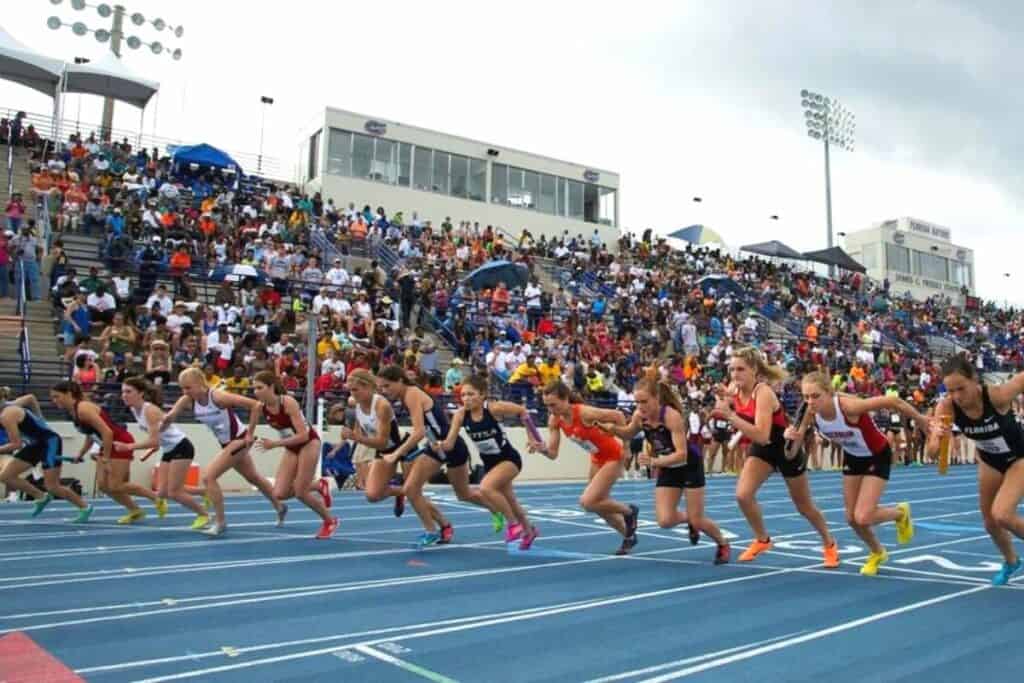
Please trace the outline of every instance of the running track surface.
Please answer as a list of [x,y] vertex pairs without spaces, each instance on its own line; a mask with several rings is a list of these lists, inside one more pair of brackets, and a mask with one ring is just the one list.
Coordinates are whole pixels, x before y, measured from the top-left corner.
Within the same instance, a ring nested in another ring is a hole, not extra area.
[[412,544],[420,530],[412,509],[396,521],[389,503],[371,505],[355,492],[338,494],[333,505],[343,521],[335,540],[314,541],[317,523],[311,513],[293,504],[286,527],[275,529],[273,512],[260,496],[228,499],[229,532],[221,539],[208,539],[184,528],[193,518],[172,502],[169,517],[126,528],[116,526],[117,505],[102,499],[88,529],[66,524],[71,508],[57,500],[36,520],[29,520],[27,504],[1,505],[0,637],[20,631],[87,681],[560,681],[665,681],[683,678],[732,681],[995,680],[1024,666],[1019,616],[1024,605],[1024,585],[992,588],[988,579],[1000,563],[976,510],[976,472],[964,465],[941,477],[931,468],[894,468],[886,502],[911,501],[917,534],[908,546],[897,546],[892,524],[879,529],[892,557],[875,579],[858,575],[866,550],[845,524],[838,472],[812,474],[812,489],[840,543],[843,562],[838,571],[821,568],[820,540],[793,508],[780,477],[772,477],[759,494],[777,549],[745,565],[734,561],[751,537],[733,499],[734,477],[712,477],[707,485],[708,511],[734,539],[732,564],[712,566],[713,545],[690,546],[685,529],[663,530],[654,525],[652,483],[623,480],[613,494],[641,507],[641,540],[630,558],[613,557],[620,538],[598,519],[576,508],[582,484],[522,485],[517,491],[543,533],[530,552],[511,551],[491,530],[487,513],[455,501],[448,488],[430,490],[456,525],[455,544],[419,551]]

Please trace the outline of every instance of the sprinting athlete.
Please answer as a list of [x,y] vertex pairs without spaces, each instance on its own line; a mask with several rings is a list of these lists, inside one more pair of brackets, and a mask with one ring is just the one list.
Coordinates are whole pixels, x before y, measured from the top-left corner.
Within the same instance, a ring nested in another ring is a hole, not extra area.
[[828,528],[827,522],[813,501],[806,475],[806,463],[799,457],[788,458],[785,452],[784,431],[789,424],[782,406],[770,384],[785,379],[786,372],[777,366],[768,364],[758,349],[748,346],[734,351],[729,366],[733,391],[720,390],[714,413],[724,419],[750,442],[748,454],[741,471],[736,490],[737,501],[755,536],[755,540],[737,559],[742,562],[752,561],[760,554],[772,548],[772,542],[765,526],[761,508],[756,499],[757,491],[774,471],[781,472],[795,507],[807,519],[822,538],[825,568],[839,567],[838,547]]
[[581,507],[600,516],[624,538],[616,555],[627,555],[636,544],[639,509],[636,505],[627,505],[611,498],[611,489],[623,473],[623,447],[621,441],[597,426],[598,422],[622,426],[626,423],[622,412],[584,405],[569,387],[557,378],[543,387],[542,398],[549,412],[547,444],[529,439],[529,449],[543,454],[553,460],[558,456],[562,432],[591,456],[588,483],[579,500]]
[[[223,495],[218,480],[228,469],[233,469],[270,501],[277,514],[277,526],[282,526],[288,510],[287,505],[274,497],[272,484],[257,471],[249,451],[255,440],[255,430],[262,414],[259,401],[225,391],[210,389],[202,370],[193,367],[183,370],[179,375],[178,380],[182,395],[161,421],[160,430],[168,429],[183,410],[190,407],[196,420],[209,428],[222,448],[203,470],[202,478],[205,492],[215,512],[215,522],[204,532],[211,536],[221,536],[227,529]],[[245,410],[249,417],[248,427],[244,427],[236,414],[236,410]]]
[[[17,490],[31,497],[35,502],[31,515],[36,518],[55,497],[65,499],[80,510],[78,515],[70,521],[77,523],[87,523],[94,509],[71,489],[61,484],[62,450],[62,438],[41,418],[41,410],[35,395],[29,394],[8,403],[9,390],[5,386],[0,393],[4,403],[0,411],[0,426],[8,440],[0,448],[0,454],[13,456],[0,470],[0,482],[9,490]],[[41,491],[20,476],[37,465],[43,466],[45,491]]]
[[[641,457],[658,472],[655,493],[656,517],[660,528],[670,528],[686,523],[691,529],[691,542],[696,543],[700,530],[712,538],[717,545],[713,562],[717,564],[728,563],[731,554],[730,547],[715,522],[704,514],[704,501],[705,473],[700,452],[688,438],[685,410],[672,388],[664,382],[659,380],[656,371],[639,380],[635,388],[636,409],[627,425],[601,424],[602,428],[622,438],[628,439],[643,431],[645,439],[650,446],[650,453]],[[686,497],[686,513],[680,512],[678,507],[684,492]]]
[[54,385],[50,392],[53,403],[69,413],[76,428],[86,437],[77,459],[82,459],[96,441],[103,445],[97,464],[97,482],[99,489],[128,510],[127,514],[117,520],[117,524],[130,525],[145,518],[146,514],[134,501],[132,496],[143,497],[153,502],[160,518],[165,517],[168,505],[148,488],[130,480],[130,468],[133,458],[133,453],[113,449],[114,443],[133,444],[134,439],[124,426],[112,420],[105,410],[91,401],[85,399],[81,387],[77,382],[61,381]]
[[977,450],[979,503],[986,530],[1003,556],[1004,564],[991,580],[994,585],[1005,585],[1022,566],[1022,562],[1014,548],[1011,534],[1024,539],[1024,519],[1016,512],[1024,491],[1024,430],[1015,418],[1012,408],[1014,400],[1024,392],[1024,373],[1019,373],[1006,382],[992,386],[981,383],[974,365],[961,354],[947,360],[941,370],[947,394],[939,403],[929,429],[926,448],[930,457],[937,457],[942,437],[951,437],[950,420],[959,427],[965,438],[972,440]]
[[459,429],[463,429],[476,446],[484,465],[485,475],[477,490],[489,508],[502,514],[508,523],[505,538],[506,544],[518,541],[520,550],[528,550],[540,532],[530,523],[526,512],[519,503],[513,488],[513,481],[523,469],[521,455],[508,440],[499,420],[517,417],[539,438],[539,434],[526,408],[515,403],[486,400],[488,385],[486,377],[471,376],[462,383],[462,398],[464,406],[453,414],[447,437],[442,443],[433,445],[435,452],[450,450],[459,436]]
[[262,414],[269,425],[278,431],[280,439],[263,438],[257,441],[257,448],[266,451],[280,447],[285,449],[285,454],[281,459],[275,476],[274,495],[281,502],[293,496],[297,498],[321,518],[322,524],[314,538],[321,540],[329,539],[339,527],[340,520],[331,514],[323,499],[313,495],[317,488],[314,481],[321,451],[321,443],[319,435],[307,422],[296,399],[288,395],[278,375],[270,371],[264,371],[254,375],[254,396],[262,403]]
[[163,430],[159,429],[165,414],[161,408],[162,396],[158,388],[143,377],[129,377],[122,384],[121,397],[132,413],[138,426],[148,435],[145,440],[130,444],[115,442],[114,449],[122,452],[145,451],[160,446],[162,454],[158,477],[159,485],[158,496],[164,500],[169,498],[195,513],[196,517],[191,526],[192,530],[202,530],[209,522],[206,509],[195,501],[184,484],[195,453],[194,446],[181,429],[172,425]]
[[890,445],[873,420],[871,411],[883,409],[893,411],[921,424],[927,424],[926,418],[897,396],[883,396],[866,399],[835,393],[828,377],[818,371],[805,376],[802,381],[803,396],[808,409],[800,426],[786,428],[785,438],[793,442],[792,448],[798,448],[812,424],[825,438],[841,447],[843,455],[843,490],[847,523],[868,546],[870,553],[860,571],[862,575],[875,576],[880,565],[888,560],[888,554],[871,527],[886,522],[895,522],[898,543],[908,544],[913,536],[910,503],[902,502],[892,508],[878,505],[889,479],[893,455]]

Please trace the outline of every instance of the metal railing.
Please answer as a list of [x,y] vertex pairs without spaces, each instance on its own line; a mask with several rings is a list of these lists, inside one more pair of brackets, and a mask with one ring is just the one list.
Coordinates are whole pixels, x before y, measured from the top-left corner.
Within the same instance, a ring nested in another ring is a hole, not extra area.
[[14,146],[8,134],[7,155],[7,196],[9,200],[13,194],[13,188],[14,182],[13,178],[14,152]]
[[[90,132],[95,134],[99,141],[102,126],[98,124],[80,122],[74,119],[64,118],[59,126],[55,126],[55,120],[52,115],[27,112],[22,124],[22,138],[30,124],[40,138],[50,143],[47,149],[52,152],[57,143],[66,144],[70,135],[78,133],[87,138]],[[173,138],[144,133],[140,130],[122,129],[113,128],[110,132],[110,141],[117,141],[127,139],[137,147],[149,149],[156,147],[162,150],[196,143]],[[262,164],[259,163],[260,154],[225,149],[243,168],[251,173],[261,166],[261,175],[281,181],[287,181],[280,159],[262,154]],[[0,115],[11,120],[19,110],[11,109],[1,109]],[[55,137],[58,131],[64,139],[58,141]]]

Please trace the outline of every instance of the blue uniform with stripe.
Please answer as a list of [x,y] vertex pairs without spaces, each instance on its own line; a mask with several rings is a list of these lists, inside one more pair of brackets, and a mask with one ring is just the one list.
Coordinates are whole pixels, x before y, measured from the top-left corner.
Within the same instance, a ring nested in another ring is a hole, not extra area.
[[482,412],[481,420],[477,421],[472,418],[471,412],[467,409],[464,414],[463,428],[471,439],[476,445],[485,467],[485,471],[489,471],[500,463],[505,461],[513,463],[517,469],[522,470],[522,460],[520,454],[508,440],[501,425],[489,410],[485,402]]
[[[426,439],[432,443],[443,442],[447,437],[450,426],[450,422],[444,410],[435,399],[431,398],[431,408],[424,411],[423,416],[426,432]],[[451,450],[436,454],[431,448],[424,453],[449,467],[459,467],[465,464],[469,459],[469,450],[462,437],[458,436],[455,444]]]
[[[62,439],[44,420],[27,409],[22,408],[24,415],[18,425],[18,429],[24,446],[12,455],[15,458],[33,465],[42,464],[43,469],[51,469],[60,466],[62,453]],[[4,432],[4,440],[9,442],[9,436]],[[8,403],[4,409],[15,404]]]

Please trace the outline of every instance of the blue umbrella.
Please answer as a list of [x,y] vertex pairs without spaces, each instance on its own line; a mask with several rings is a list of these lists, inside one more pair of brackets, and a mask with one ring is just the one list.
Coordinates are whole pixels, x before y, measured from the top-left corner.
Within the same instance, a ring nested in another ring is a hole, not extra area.
[[493,288],[500,282],[504,282],[508,288],[525,287],[528,281],[528,269],[523,265],[504,260],[496,260],[483,265],[471,272],[464,280],[473,290],[479,290],[487,288]]
[[734,280],[724,275],[708,275],[698,279],[698,284],[705,296],[713,287],[717,294],[725,292],[742,299],[746,297],[746,290],[738,283]]
[[266,273],[250,265],[235,264],[233,265],[219,265],[209,272],[209,280],[215,282],[220,282],[226,280],[232,282],[237,282],[249,278],[255,280],[256,284],[261,285],[265,283],[268,279]]

